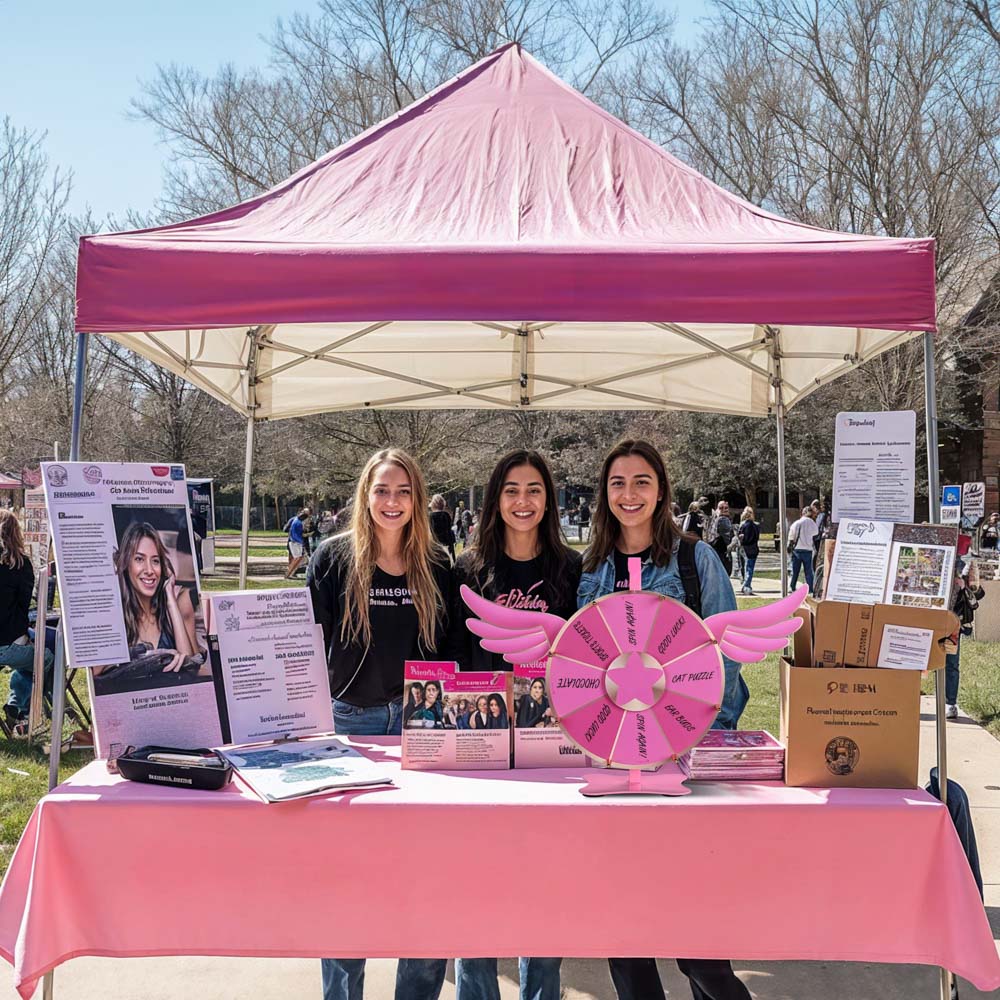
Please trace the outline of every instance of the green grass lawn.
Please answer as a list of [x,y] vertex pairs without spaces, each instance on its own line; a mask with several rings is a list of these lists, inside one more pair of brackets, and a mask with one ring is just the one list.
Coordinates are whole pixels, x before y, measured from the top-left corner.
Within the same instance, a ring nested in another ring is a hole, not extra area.
[[[6,869],[12,852],[38,800],[47,790],[48,762],[39,745],[29,745],[23,740],[0,740],[0,876]],[[1000,740],[1000,643],[963,641],[959,704]],[[743,729],[765,729],[778,736],[778,656],[772,655],[760,664],[744,665],[743,672],[751,692],[750,701],[740,723]],[[93,758],[89,751],[76,751],[64,755],[59,778],[65,779]],[[248,580],[250,589],[269,589],[279,586],[302,586],[305,581],[300,577],[291,582]],[[207,578],[202,581],[204,589],[214,591],[236,589],[236,580]],[[0,673],[0,697],[6,702],[9,674]],[[76,675],[75,684],[85,702],[87,698],[85,681],[81,672]],[[761,599],[739,598],[741,608],[757,607],[766,602]],[[933,677],[928,677],[923,684],[926,694],[933,691]],[[74,726],[68,722],[64,731],[68,736]]]

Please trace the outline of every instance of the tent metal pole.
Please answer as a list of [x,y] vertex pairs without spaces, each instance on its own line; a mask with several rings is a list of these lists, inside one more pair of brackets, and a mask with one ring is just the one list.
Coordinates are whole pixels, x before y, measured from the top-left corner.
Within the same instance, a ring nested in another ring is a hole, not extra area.
[[89,340],[89,335],[85,333],[78,333],[75,360],[74,396],[69,461],[73,462],[80,461],[80,447],[82,432],[82,424]]
[[783,387],[777,328],[767,327],[766,332],[767,347],[771,358],[773,375],[772,383],[775,393],[778,489],[778,522],[777,533],[779,544],[779,553],[782,596],[787,596],[789,587],[786,538],[787,524],[786,456],[785,449],[785,408],[783,396]]
[[243,497],[241,525],[239,583],[240,590],[246,589],[248,572],[249,540],[255,429],[256,420],[255,413],[257,405],[256,397],[259,344],[258,338],[261,328],[257,327],[248,331],[249,347],[247,374],[247,422]]
[[239,589],[245,589],[247,584],[249,536],[254,446],[255,419],[252,413],[247,419],[246,438],[245,467],[241,529],[239,583]]
[[[940,518],[939,452],[938,443],[936,383],[933,333],[924,332],[924,357],[926,436],[928,477],[929,522],[937,524]],[[947,758],[947,726],[945,716],[945,670],[937,670],[935,674],[935,713],[937,760],[940,801],[946,806],[948,797]],[[942,968],[940,972],[940,1000],[950,1000],[952,975],[949,970]]]

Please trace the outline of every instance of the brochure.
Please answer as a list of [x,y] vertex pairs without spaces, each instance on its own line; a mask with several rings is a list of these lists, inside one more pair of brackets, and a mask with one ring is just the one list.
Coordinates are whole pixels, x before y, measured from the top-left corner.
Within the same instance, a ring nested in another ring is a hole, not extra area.
[[513,673],[513,693],[515,720],[513,733],[514,741],[514,766],[519,768],[562,767],[587,766],[591,760],[565,736],[549,699],[546,687],[546,660],[540,660],[515,666]]
[[402,740],[402,766],[409,769],[444,770],[471,769],[510,769],[512,684],[510,672],[458,672],[456,663],[435,661],[406,661],[404,671],[404,698]]
[[875,604],[881,602],[884,592],[892,546],[894,524],[888,521],[845,519],[839,523],[831,569],[824,596],[829,600]]
[[223,749],[221,753],[232,765],[242,780],[267,804],[332,791],[344,791],[378,785],[391,785],[394,764],[372,761],[339,739],[323,737],[314,739],[290,741],[263,747],[239,747]]

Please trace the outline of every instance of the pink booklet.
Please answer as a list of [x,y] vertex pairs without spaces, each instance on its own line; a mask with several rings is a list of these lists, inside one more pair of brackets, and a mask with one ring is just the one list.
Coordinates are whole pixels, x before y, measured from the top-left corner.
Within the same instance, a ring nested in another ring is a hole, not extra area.
[[518,768],[563,767],[586,766],[591,763],[587,756],[566,737],[560,726],[548,695],[546,676],[546,660],[541,660],[515,666],[513,674],[513,695],[515,711],[514,732],[514,765]]
[[402,768],[431,770],[486,769],[509,769],[511,765],[512,700],[511,675],[507,672],[460,672],[454,662],[426,661],[406,661],[404,672],[404,698],[402,728]]

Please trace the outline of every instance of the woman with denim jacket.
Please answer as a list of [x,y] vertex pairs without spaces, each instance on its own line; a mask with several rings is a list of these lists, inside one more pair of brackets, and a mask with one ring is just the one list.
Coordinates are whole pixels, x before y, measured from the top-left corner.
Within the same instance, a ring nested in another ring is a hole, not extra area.
[[[639,557],[642,562],[642,589],[663,594],[684,602],[685,590],[678,566],[677,551],[682,539],[691,540],[691,536],[684,535],[671,515],[671,489],[662,458],[654,446],[642,440],[625,440],[616,445],[604,459],[590,545],[583,559],[583,572],[578,591],[578,607],[629,585],[628,558]],[[677,959],[678,967],[689,978],[695,1000],[750,1000],[750,994],[734,973],[728,960]],[[693,551],[700,584],[702,618],[737,608],[734,592],[720,559],[707,543],[697,540]],[[664,994],[654,959],[609,959],[610,972],[619,1000],[663,1000]],[[726,683],[723,704],[715,723],[715,728],[735,728],[749,693],[739,671],[739,665],[725,657]]]

